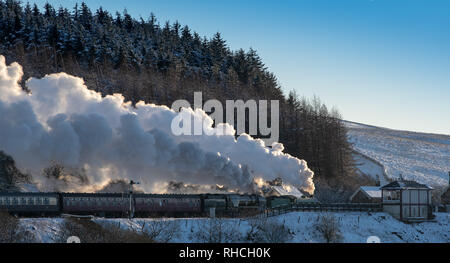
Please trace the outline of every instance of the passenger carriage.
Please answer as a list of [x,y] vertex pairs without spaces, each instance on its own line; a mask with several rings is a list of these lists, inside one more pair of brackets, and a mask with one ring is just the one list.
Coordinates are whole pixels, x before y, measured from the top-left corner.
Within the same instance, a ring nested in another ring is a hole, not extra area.
[[171,194],[164,195],[142,194],[134,194],[135,215],[145,217],[152,216],[188,216],[199,215],[203,212],[201,199],[200,195],[193,195]]
[[130,210],[130,199],[128,194],[118,194],[100,193],[96,194],[82,193],[62,193],[62,213],[68,214],[81,215],[92,215],[114,217],[122,217],[128,214]]
[[0,193],[0,211],[4,211],[13,214],[17,215],[32,216],[38,216],[55,215],[59,213],[61,207],[61,202],[60,197],[58,193],[22,193],[16,192],[14,193]]

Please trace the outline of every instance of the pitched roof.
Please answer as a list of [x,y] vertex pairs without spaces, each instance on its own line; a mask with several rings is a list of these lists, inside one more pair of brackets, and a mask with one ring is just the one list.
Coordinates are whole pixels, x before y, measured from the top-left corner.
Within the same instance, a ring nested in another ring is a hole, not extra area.
[[414,181],[408,181],[405,180],[401,181],[395,181],[388,184],[380,188],[383,189],[391,190],[400,189],[425,189],[430,190],[434,189],[424,184],[421,184]]
[[362,186],[361,189],[364,193],[368,194],[370,197],[375,198],[381,198],[382,195],[380,187],[376,186],[375,187],[371,186]]
[[300,198],[301,198],[304,196],[296,187],[285,185],[281,186],[272,186],[272,189],[276,192],[281,196],[293,196],[299,199]]
[[362,192],[364,194],[369,198],[381,198],[382,196],[381,190],[380,187],[376,186],[361,186],[350,198],[351,201],[359,192]]

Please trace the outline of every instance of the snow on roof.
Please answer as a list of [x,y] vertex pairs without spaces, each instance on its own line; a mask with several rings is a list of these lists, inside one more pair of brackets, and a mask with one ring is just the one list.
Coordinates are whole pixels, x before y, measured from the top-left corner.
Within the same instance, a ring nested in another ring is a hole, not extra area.
[[424,184],[421,184],[414,181],[409,181],[404,180],[400,181],[395,181],[388,184],[380,188],[385,189],[393,190],[402,189],[427,189],[432,190],[432,188]]
[[272,189],[276,192],[281,196],[293,196],[299,199],[300,197],[301,199],[304,195],[295,187],[283,184],[282,186],[272,186]]
[[382,196],[382,192],[380,187],[374,186],[361,186],[350,198],[351,201],[360,191],[368,197],[371,198],[381,198]]
[[380,187],[375,186],[362,186],[361,189],[364,192],[372,198],[381,198],[382,194]]

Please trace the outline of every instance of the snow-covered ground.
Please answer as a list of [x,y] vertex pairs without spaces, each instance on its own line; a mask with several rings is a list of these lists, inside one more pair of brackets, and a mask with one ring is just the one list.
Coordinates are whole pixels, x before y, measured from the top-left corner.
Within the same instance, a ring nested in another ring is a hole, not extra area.
[[[398,178],[400,174],[406,179],[413,180],[433,186],[444,185],[448,185],[448,173],[450,170],[450,136],[446,135],[430,134],[393,130],[361,124],[349,122],[345,123],[349,131],[348,136],[356,151],[365,155],[375,160],[384,166],[388,177],[394,178]],[[363,167],[362,169],[368,169],[369,173],[371,169],[378,169],[373,167]]]
[[387,183],[387,175],[384,166],[380,164],[380,163],[365,155],[355,151],[353,154],[353,159],[354,157],[356,167],[359,174],[368,176],[375,180],[380,182],[381,186]]
[[[354,243],[366,243],[369,236],[377,236],[382,242],[391,243],[401,243],[405,242],[420,243],[446,243],[450,242],[450,214],[442,213],[436,213],[436,222],[428,222],[413,224],[405,224],[384,213],[375,213],[370,215],[366,213],[352,212],[354,213],[328,213],[334,216],[339,223],[342,238],[341,242]],[[300,243],[318,243],[325,241],[318,233],[315,227],[316,222],[321,214],[313,212],[294,212],[269,219],[285,225],[291,235],[289,242]],[[136,219],[132,221],[125,219],[95,219],[99,224],[115,222],[113,223],[120,223],[123,228],[141,229],[144,222],[148,228],[152,223],[164,220],[177,223],[179,227],[176,237],[171,242],[181,243],[201,242],[195,233],[199,231],[205,231],[205,226],[209,223],[208,219]],[[54,242],[57,238],[59,234],[63,219],[22,219],[22,224],[24,225],[35,234],[37,242]],[[225,224],[232,230],[237,230],[232,233],[235,242],[246,242],[245,237],[250,228],[250,221],[242,219],[223,219]]]

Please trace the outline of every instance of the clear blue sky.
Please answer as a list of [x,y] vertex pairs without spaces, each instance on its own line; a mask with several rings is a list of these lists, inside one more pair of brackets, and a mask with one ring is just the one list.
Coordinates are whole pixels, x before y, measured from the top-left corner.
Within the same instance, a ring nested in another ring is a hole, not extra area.
[[[133,16],[147,18],[153,11],[161,23],[177,20],[203,35],[210,37],[219,30],[232,49],[252,47],[257,50],[270,70],[276,74],[285,91],[296,90],[299,95],[311,96],[317,95],[329,106],[336,106],[347,120],[398,129],[450,134],[450,1],[444,0],[304,0],[277,1],[255,0],[159,0],[143,1],[131,0],[125,1],[85,0],[92,9],[102,6],[111,12],[127,10]],[[49,0],[51,4],[72,7],[76,1],[64,0]],[[32,1],[42,6],[46,1]]]

